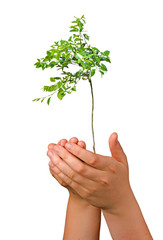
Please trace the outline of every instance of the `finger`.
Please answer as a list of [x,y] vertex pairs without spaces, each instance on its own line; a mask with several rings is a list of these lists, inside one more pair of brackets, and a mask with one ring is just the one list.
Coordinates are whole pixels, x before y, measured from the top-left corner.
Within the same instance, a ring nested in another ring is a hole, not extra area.
[[[59,172],[61,173],[56,173],[60,178],[64,182],[69,186],[70,186],[71,189],[75,191],[74,192],[78,194],[79,196],[83,198],[88,194],[88,190],[86,189],[82,186],[74,181],[64,174],[65,173]],[[54,173],[56,170],[57,169],[54,169]]]
[[127,164],[127,159],[126,155],[123,150],[123,149],[118,140],[118,134],[114,132],[113,135],[112,133],[109,139],[109,145],[112,156],[113,157],[118,161],[123,163],[126,164]]
[[[60,145],[64,147],[65,145],[68,141],[66,139],[62,139],[57,143]],[[55,148],[53,147],[57,144],[53,143],[50,143],[48,146],[48,148],[49,150]]]
[[79,146],[85,149],[86,149],[86,143],[83,141],[79,141],[78,144]]
[[[79,141],[77,142],[76,140],[76,144],[77,144],[81,147],[85,149],[86,149],[86,145],[84,141]],[[71,142],[75,143],[75,141],[68,141]],[[82,162],[84,161],[82,160],[81,160]],[[77,140],[78,140],[78,139],[77,138]]]
[[[63,182],[63,180],[59,178],[59,176],[51,169],[55,167],[54,166],[52,162],[50,161],[48,165],[49,165],[49,170],[51,174],[59,183],[61,185],[65,187],[67,184]],[[59,173],[60,172],[57,168],[56,166],[56,171]]]
[[85,149],[84,149],[77,145],[72,143],[66,143],[65,146],[66,149],[71,153],[77,157],[82,160],[89,165],[95,168],[103,170],[104,169],[108,166],[109,163],[112,163],[112,161],[110,157],[105,158],[107,157],[98,154],[94,154],[94,153]]
[[[70,191],[76,195],[78,194],[74,191],[76,190],[74,190],[69,186],[67,185],[69,184],[67,184],[55,173],[53,169],[54,169],[54,166],[52,162],[50,160],[49,164],[50,162],[49,166],[49,170],[52,176],[57,180],[60,185],[66,188]],[[60,171],[56,166],[55,170],[56,169],[55,171],[58,173],[60,173]]]
[[79,140],[77,139],[79,138],[73,137],[69,139],[69,143],[70,142],[77,144]]
[[65,174],[65,175],[71,179],[79,184],[80,184],[84,187],[88,187],[86,186],[93,187],[91,186],[95,183],[93,181],[82,176],[75,171],[71,168],[59,157],[55,151],[51,150],[49,150],[51,151],[47,153],[50,159],[55,166],[55,167],[51,169],[54,169],[56,166],[58,169],[58,170]]
[[[101,174],[101,170],[94,168],[93,168],[80,159],[75,156],[68,151],[64,148],[58,145],[57,144],[54,148],[54,150],[73,170],[77,172],[81,175],[85,177],[94,181],[98,181],[97,180]],[[82,148],[78,146],[78,148],[82,150]],[[75,145],[77,146],[76,143]]]
[[54,143],[50,143],[48,146],[48,148],[49,150],[53,148],[56,144]]
[[62,139],[57,143],[60,145],[64,147],[65,145],[68,141],[66,139]]

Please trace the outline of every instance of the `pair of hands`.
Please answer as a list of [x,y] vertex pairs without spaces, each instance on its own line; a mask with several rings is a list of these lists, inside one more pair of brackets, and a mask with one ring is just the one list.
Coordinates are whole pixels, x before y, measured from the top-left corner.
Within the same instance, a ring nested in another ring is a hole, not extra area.
[[119,142],[117,133],[113,133],[109,139],[109,145],[112,156],[111,157],[98,154],[94,154],[93,152],[86,150],[86,145],[84,141],[80,141],[76,138],[71,138],[69,142],[65,139],[60,140],[57,144],[49,144],[47,154],[50,159],[49,165],[51,174],[62,186],[66,187],[69,191],[88,202],[89,204],[107,211],[110,213],[118,214],[123,211],[124,207],[126,209],[129,200],[132,193],[129,181],[129,172],[127,158]]

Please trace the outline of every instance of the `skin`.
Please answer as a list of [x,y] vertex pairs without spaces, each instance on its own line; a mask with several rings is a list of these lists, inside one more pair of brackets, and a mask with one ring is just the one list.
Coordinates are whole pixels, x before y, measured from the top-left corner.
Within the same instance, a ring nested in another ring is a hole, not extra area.
[[102,210],[106,221],[113,239],[120,240],[151,240],[152,237],[146,224],[138,204],[131,188],[129,180],[129,171],[127,158],[119,142],[117,133],[113,133],[109,139],[109,145],[112,157],[96,154],[80,147],[74,143],[66,143],[64,148],[59,145],[54,146],[54,150],[49,156],[52,162],[56,165],[60,172],[58,172],[55,167],[51,169],[70,187],[82,198],[91,205],[101,209]]
[[[49,163],[49,168],[50,172],[54,178],[58,181],[60,185],[68,189],[69,193],[69,198],[67,208],[65,226],[63,240],[73,240],[75,235],[76,239],[84,240],[87,239],[89,235],[89,240],[99,240],[100,227],[101,221],[101,210],[91,205],[87,202],[74,190],[61,179],[58,175],[60,171],[55,164],[55,167],[51,159]],[[77,144],[80,148],[86,149],[86,145],[84,141],[80,141],[76,138],[74,137],[69,140],[70,144],[71,143]],[[68,141],[65,139],[61,139],[58,143],[59,146],[65,147],[65,145]],[[51,143],[48,147],[48,151],[54,151],[54,148],[55,144]],[[53,170],[55,168],[55,173]]]
[[[65,187],[71,192],[69,193],[74,193],[76,195],[78,194],[64,182],[52,169],[54,168],[54,165],[52,161],[50,159],[49,164],[49,170],[51,174],[59,183],[61,185],[64,187]],[[72,143],[79,144],[77,145],[83,148],[86,149],[86,143],[84,141],[80,141],[75,137],[71,137],[73,138],[70,138],[69,142]],[[65,147],[65,145],[68,141],[66,139],[62,139],[58,142],[58,146],[59,145],[63,147]],[[53,151],[56,144],[52,143],[48,145],[48,150],[52,150]],[[56,171],[60,171],[59,170],[56,165],[55,168],[56,166]],[[79,194],[78,197],[80,198]]]

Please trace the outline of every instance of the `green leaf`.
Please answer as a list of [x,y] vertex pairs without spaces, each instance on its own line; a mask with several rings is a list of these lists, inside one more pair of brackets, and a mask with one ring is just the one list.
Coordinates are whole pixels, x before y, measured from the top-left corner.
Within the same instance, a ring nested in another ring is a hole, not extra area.
[[58,85],[59,84],[50,86],[51,91],[56,91],[58,89]]
[[34,65],[37,67],[35,68],[40,68],[41,67],[41,63],[40,62],[36,62]]
[[80,37],[80,35],[74,34],[73,33],[73,38]]
[[100,52],[100,50],[98,48],[94,47],[92,47],[92,49],[98,52]]
[[49,105],[51,98],[50,96],[47,101],[48,106]]
[[44,97],[41,101],[41,104],[43,102],[45,98]]
[[98,71],[102,74],[100,75],[104,75],[104,72],[102,71]]
[[101,70],[106,71],[108,70],[106,66],[103,64],[101,64],[100,68],[101,66]]
[[56,56],[56,58],[58,61],[61,55],[61,53],[58,53]]
[[65,95],[66,95],[61,88],[60,88],[57,94],[57,96],[61,101]]
[[79,50],[79,54],[85,57],[86,56],[87,56],[86,52],[80,51]]
[[41,66],[43,71],[46,67],[48,65],[43,63],[42,63]]
[[62,87],[65,91],[67,89],[64,84],[63,86],[62,84]]
[[97,70],[93,69],[91,71],[91,77],[94,76],[94,75],[96,71]]
[[60,88],[62,85],[62,83],[60,82],[57,83],[57,88]]
[[78,27],[78,25],[74,25],[69,27],[72,28],[72,29]]
[[83,23],[82,22],[79,22],[79,25],[78,23],[80,30],[81,33],[83,30]]
[[55,82],[56,81],[54,77],[50,77],[50,81],[53,82]]
[[44,86],[43,90],[47,92],[51,92],[57,90],[58,89],[58,85],[56,84],[57,85],[45,86]]
[[75,86],[71,88],[72,91],[76,91],[76,86]]
[[84,38],[87,40],[89,40],[89,36],[87,34],[83,34]]
[[74,29],[70,30],[70,32],[76,32],[80,31],[76,28],[72,28]]
[[35,98],[37,99],[33,99],[32,101],[39,101],[41,99],[39,98]]
[[108,56],[110,53],[110,51],[106,50],[104,53],[104,55],[108,57]]
[[75,38],[74,41],[82,41],[82,39],[80,38]]
[[70,36],[68,40],[68,41],[72,41],[72,36]]
[[57,80],[61,80],[61,77],[50,77],[50,81],[53,82],[55,82]]
[[108,56],[104,61],[111,63],[111,60]]
[[49,65],[52,69],[57,63],[53,61],[49,63]]

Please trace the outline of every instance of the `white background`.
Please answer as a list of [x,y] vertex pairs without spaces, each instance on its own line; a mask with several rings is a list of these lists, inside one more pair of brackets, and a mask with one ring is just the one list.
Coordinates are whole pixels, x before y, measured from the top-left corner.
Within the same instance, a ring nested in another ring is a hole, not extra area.
[[[163,72],[163,42],[162,27],[163,19],[161,1],[130,0],[98,1],[53,1],[32,0],[24,1],[16,0],[14,1],[3,1],[0,6],[0,21],[1,25],[0,32],[0,76],[1,86],[0,93],[1,115],[0,134],[1,138],[0,169],[0,239],[7,240],[13,239],[20,240],[38,239],[43,240],[62,239],[68,195],[67,190],[59,185],[51,176],[48,169],[48,159],[46,155],[48,143],[57,142],[62,138],[69,138],[74,136],[86,141],[88,150],[92,150],[91,122],[91,99],[89,83],[84,80],[78,83],[76,92],[65,97],[61,102],[56,96],[52,98],[50,106],[43,102],[31,102],[34,98],[43,96],[41,88],[45,85],[50,83],[49,78],[56,75],[55,69],[47,69],[43,71],[34,67],[34,63],[40,58],[45,56],[46,52],[55,41],[69,38],[69,27],[74,16],[81,17],[83,13],[86,17],[88,33],[91,45],[98,47],[101,51],[110,50],[111,64],[107,64],[109,72],[102,78],[97,74],[93,79],[95,102],[95,113],[94,118],[96,145],[97,152],[104,155],[109,155],[108,139],[112,132],[116,131],[128,158],[130,169],[130,181],[134,192],[154,239],[163,240],[162,221],[163,207],[162,187],[163,177],[162,170],[163,156],[162,152],[163,118],[162,110],[163,100],[162,88]],[[101,230],[101,240],[111,239],[103,218]]]

